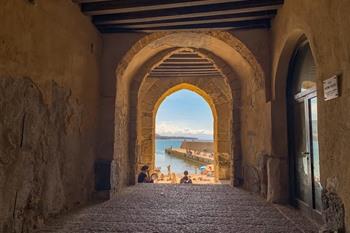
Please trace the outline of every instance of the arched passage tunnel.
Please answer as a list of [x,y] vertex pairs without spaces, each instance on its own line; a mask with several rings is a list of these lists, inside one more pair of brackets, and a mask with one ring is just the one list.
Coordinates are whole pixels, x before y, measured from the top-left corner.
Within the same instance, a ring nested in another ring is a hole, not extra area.
[[[143,164],[149,164],[152,168],[154,165],[154,149],[155,127],[155,116],[161,102],[169,95],[181,89],[186,89],[194,91],[205,99],[209,105],[212,111],[214,119],[214,136],[215,166],[220,172],[218,161],[219,154],[225,154],[229,163],[232,163],[231,143],[232,138],[231,133],[232,111],[232,98],[230,88],[222,75],[218,72],[217,76],[208,75],[208,77],[203,76],[199,73],[195,73],[195,69],[190,70],[191,74],[184,74],[178,71],[172,75],[170,72],[166,72],[166,76],[154,77],[152,75],[155,69],[165,65],[173,57],[183,50],[178,50],[165,58],[162,62],[157,65],[144,80],[140,88],[138,99],[139,106],[137,107],[138,113],[138,140],[139,154],[137,155],[138,166],[136,170],[140,168]],[[231,179],[231,164],[226,169],[226,174],[217,172],[222,175],[215,178],[219,179]],[[187,61],[186,65],[191,64]]]
[[[350,9],[347,1],[308,1],[304,0],[240,1],[219,0],[215,1],[125,1],[83,0],[41,1],[3,0],[0,9],[2,22],[0,36],[0,232],[32,232],[44,225],[51,216],[63,214],[102,196],[111,199],[91,209],[82,208],[82,214],[67,218],[67,222],[55,226],[47,231],[73,232],[106,231],[171,231],[170,226],[181,231],[181,227],[173,224],[163,225],[172,221],[157,214],[164,209],[178,216],[189,216],[191,224],[182,224],[182,230],[225,231],[240,229],[245,232],[309,232],[304,228],[312,225],[304,215],[319,221],[324,213],[327,227],[332,223],[340,224],[334,227],[339,231],[349,226],[349,173],[347,156],[349,151],[349,80],[348,13]],[[139,165],[145,163],[153,166],[154,138],[154,115],[158,102],[176,88],[186,88],[201,94],[216,112],[215,134],[217,154],[228,154],[229,172],[220,178],[230,179],[232,186],[156,186],[134,185]],[[269,202],[291,204],[300,211],[292,213],[300,218],[293,219],[282,206],[272,206],[264,201],[259,202],[254,195],[261,195]],[[138,211],[155,220],[153,229]],[[191,221],[202,217],[201,213],[205,213],[209,223]],[[131,221],[121,224],[126,215]],[[255,194],[248,196],[243,188]],[[247,218],[242,219],[241,213],[247,213]],[[180,222],[185,223],[186,218],[180,218]]]
[[[156,103],[166,91],[177,85],[185,83],[191,84],[190,88],[201,93],[208,93],[204,96],[215,110],[216,109],[218,117],[216,128],[218,154],[222,154],[230,160],[230,170],[224,179],[231,179],[232,183],[236,185],[243,184],[244,172],[250,173],[249,157],[267,150],[267,140],[260,128],[253,125],[269,124],[265,119],[261,119],[255,115],[248,112],[265,111],[265,95],[263,83],[264,75],[261,67],[249,50],[237,39],[225,33],[207,33],[179,32],[181,33],[158,34],[149,39],[147,37],[134,46],[137,50],[131,50],[117,69],[117,82],[115,148],[114,159],[112,163],[113,190],[118,190],[118,185],[134,184],[136,172],[142,164],[154,165],[152,159],[154,152],[152,140],[154,133],[154,112]],[[250,136],[249,141],[242,146],[242,133]],[[179,64],[190,68],[178,70],[169,67],[179,67]],[[261,185],[247,179],[245,185]],[[250,155],[244,160],[248,163],[243,166],[244,154]],[[203,69],[205,69],[208,74],[203,75]],[[250,101],[240,101],[246,98]],[[251,174],[248,178],[255,177]],[[126,100],[125,95],[130,96]]]

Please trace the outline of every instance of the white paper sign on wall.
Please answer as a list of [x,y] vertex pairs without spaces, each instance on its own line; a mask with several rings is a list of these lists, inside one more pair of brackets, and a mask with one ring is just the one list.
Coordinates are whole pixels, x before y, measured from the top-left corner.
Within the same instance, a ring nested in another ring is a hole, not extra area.
[[330,78],[323,81],[324,92],[324,96],[325,100],[326,101],[337,98],[339,95],[338,80],[338,76],[335,75]]

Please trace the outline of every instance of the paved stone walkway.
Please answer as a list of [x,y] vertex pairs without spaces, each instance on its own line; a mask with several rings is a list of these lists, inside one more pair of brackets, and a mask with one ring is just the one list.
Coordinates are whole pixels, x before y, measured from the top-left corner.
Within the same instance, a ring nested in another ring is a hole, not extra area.
[[257,232],[261,233],[288,232],[317,232],[317,227],[292,209],[269,204],[262,199],[245,191],[225,185],[182,185],[141,184],[125,189],[117,198],[103,203],[84,208],[71,214],[52,221],[39,232],[81,233],[100,232],[164,232],[170,233],[181,232],[242,232],[246,233]]

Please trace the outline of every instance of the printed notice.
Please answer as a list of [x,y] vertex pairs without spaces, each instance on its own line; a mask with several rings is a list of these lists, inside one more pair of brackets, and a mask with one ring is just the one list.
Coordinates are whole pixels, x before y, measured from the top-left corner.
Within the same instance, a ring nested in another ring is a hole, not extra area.
[[332,76],[332,77],[328,79],[323,81],[324,91],[324,97],[326,101],[337,98],[339,96],[338,81],[338,76]]

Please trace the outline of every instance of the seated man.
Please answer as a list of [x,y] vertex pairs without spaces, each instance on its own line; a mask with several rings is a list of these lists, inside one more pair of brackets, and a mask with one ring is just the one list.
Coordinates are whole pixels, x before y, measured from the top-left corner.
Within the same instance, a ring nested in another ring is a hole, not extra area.
[[185,183],[183,184],[192,183],[192,181],[188,176],[188,171],[184,171],[184,176],[182,179],[181,177],[180,184]]
[[138,183],[153,183],[153,181],[149,176],[149,170],[148,172],[149,167],[146,165],[144,165],[141,169],[141,171],[138,176]]

